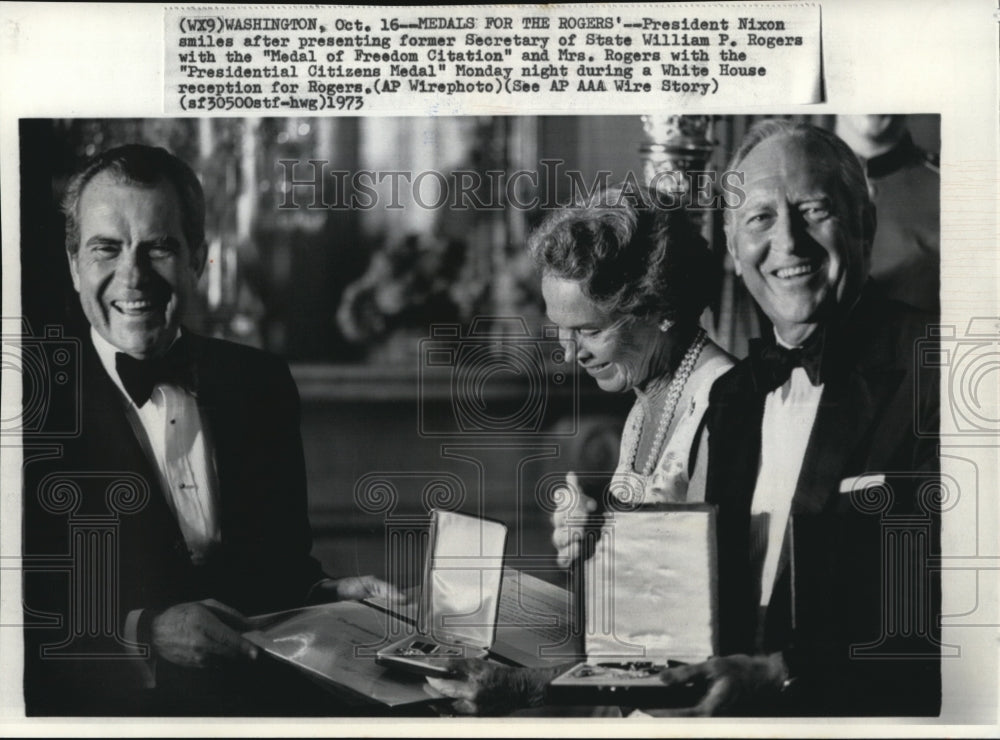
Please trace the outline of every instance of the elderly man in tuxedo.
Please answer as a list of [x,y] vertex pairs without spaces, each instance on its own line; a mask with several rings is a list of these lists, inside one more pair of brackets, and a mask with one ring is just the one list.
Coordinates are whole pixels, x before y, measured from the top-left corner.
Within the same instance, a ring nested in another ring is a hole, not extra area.
[[709,449],[707,500],[718,506],[720,656],[703,663],[665,671],[664,682],[703,681],[707,691],[699,705],[667,714],[937,715],[940,707],[939,580],[931,566],[938,553],[937,441],[916,431],[938,428],[938,376],[934,369],[917,366],[915,348],[935,318],[886,299],[868,273],[876,218],[861,167],[852,151],[832,133],[807,125],[772,119],[750,130],[728,169],[743,175],[743,198],[728,204],[725,221],[728,249],[749,291],[774,325],[773,336],[753,342],[750,355],[714,384],[707,414]]
[[[255,673],[256,648],[240,635],[249,627],[245,616],[324,601],[381,594],[389,587],[371,576],[328,579],[312,556],[297,390],[286,365],[278,358],[248,347],[196,335],[181,325],[206,261],[204,193],[196,176],[186,164],[161,148],[129,144],[101,154],[71,180],[64,203],[68,265],[89,330],[81,332],[80,435],[66,438],[59,459],[25,465],[24,552],[29,561],[66,552],[72,555],[71,579],[57,568],[38,568],[25,574],[25,695],[28,714],[98,714],[240,712],[268,709],[232,703]],[[66,491],[75,491],[73,522],[113,521],[110,544],[73,541],[67,525]],[[102,477],[122,483],[104,495],[91,486]],[[65,479],[60,501],[52,481]],[[119,502],[123,484],[131,493]]]

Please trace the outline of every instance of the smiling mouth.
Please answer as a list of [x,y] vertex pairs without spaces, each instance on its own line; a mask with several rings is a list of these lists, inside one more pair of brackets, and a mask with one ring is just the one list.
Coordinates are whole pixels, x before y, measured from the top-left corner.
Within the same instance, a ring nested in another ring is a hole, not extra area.
[[609,367],[611,363],[602,363],[598,364],[584,366],[584,368],[587,372],[592,374],[598,372],[602,371],[608,367]]
[[819,264],[810,262],[789,267],[783,267],[773,271],[771,274],[781,280],[788,280],[814,274],[819,268]]
[[140,299],[138,300],[119,300],[111,301],[111,305],[117,312],[127,316],[141,316],[158,309],[158,304],[152,300],[148,299]]

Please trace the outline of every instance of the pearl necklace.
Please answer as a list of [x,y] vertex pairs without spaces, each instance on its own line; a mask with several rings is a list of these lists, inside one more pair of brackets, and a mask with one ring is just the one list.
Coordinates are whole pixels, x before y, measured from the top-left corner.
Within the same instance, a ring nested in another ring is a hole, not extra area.
[[[664,405],[664,412],[659,421],[649,455],[641,474],[646,477],[652,473],[665,440],[666,432],[673,420],[681,395],[707,341],[707,334],[700,328],[685,354],[669,384]],[[635,470],[635,462],[638,451],[641,433],[645,417],[644,406],[640,403],[632,427],[633,440],[630,451],[628,469]]]

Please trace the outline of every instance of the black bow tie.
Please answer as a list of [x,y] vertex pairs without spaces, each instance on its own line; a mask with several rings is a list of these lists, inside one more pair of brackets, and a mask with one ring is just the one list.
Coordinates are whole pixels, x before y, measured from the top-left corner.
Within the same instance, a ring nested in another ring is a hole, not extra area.
[[788,379],[795,367],[802,367],[806,372],[812,385],[819,385],[822,381],[823,349],[823,341],[821,336],[813,335],[803,347],[789,349],[776,344],[766,343],[762,340],[752,340],[751,355],[755,379],[760,387],[770,391],[782,386]]
[[174,384],[191,390],[195,388],[193,368],[187,347],[182,337],[175,342],[164,356],[145,360],[139,360],[123,353],[116,353],[115,358],[116,369],[125,389],[138,408],[142,407],[150,398],[153,388],[159,383]]

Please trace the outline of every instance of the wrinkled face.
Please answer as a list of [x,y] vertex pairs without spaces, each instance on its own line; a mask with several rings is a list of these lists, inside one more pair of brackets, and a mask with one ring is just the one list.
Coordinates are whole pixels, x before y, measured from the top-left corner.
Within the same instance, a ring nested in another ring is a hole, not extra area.
[[727,214],[726,232],[728,248],[749,291],[786,342],[799,344],[818,326],[841,307],[850,307],[868,273],[868,259],[874,227],[874,213],[850,203],[827,153],[816,144],[787,136],[777,136],[760,143],[743,161],[745,199],[742,206]]
[[609,315],[583,294],[579,282],[546,274],[542,279],[542,291],[549,319],[559,327],[559,337],[569,359],[575,359],[597,382],[602,391],[621,392],[641,387],[660,371],[657,363],[663,339],[655,321]]
[[100,172],[82,190],[78,206],[80,242],[77,252],[68,255],[73,284],[79,294],[83,310],[92,327],[106,340],[121,351],[138,359],[156,357],[168,348],[178,329],[184,310],[204,266],[205,245],[188,245],[182,229],[180,204],[173,186],[166,181],[150,186],[117,181],[109,172]]

